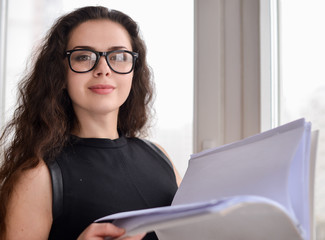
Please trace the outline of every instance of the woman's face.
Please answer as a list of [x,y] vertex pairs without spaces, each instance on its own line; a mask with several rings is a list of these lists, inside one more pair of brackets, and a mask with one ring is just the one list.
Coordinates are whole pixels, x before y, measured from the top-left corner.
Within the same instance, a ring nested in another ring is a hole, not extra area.
[[[109,114],[117,117],[119,107],[124,103],[128,96],[132,85],[133,72],[126,74],[122,74],[116,73],[110,69],[104,57],[100,57],[99,61],[95,68],[91,71],[86,73],[77,73],[68,68],[67,77],[67,90],[72,101],[75,112],[78,118],[83,117],[90,116],[105,115]],[[83,23],[76,27],[70,34],[67,50],[82,49],[91,49],[100,52],[106,52],[119,49],[132,51],[131,41],[128,33],[122,25],[108,20],[92,20]]]

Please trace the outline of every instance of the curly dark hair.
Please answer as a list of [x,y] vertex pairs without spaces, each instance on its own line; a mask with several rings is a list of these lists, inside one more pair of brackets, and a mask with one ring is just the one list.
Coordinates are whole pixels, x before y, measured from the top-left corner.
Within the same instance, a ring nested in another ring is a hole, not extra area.
[[67,66],[64,59],[70,32],[83,22],[90,20],[105,19],[121,24],[129,33],[133,50],[139,54],[135,66],[131,90],[126,102],[119,108],[118,125],[119,132],[128,137],[136,137],[145,135],[150,114],[151,102],[153,94],[153,84],[151,80],[151,72],[146,61],[146,47],[139,33],[138,25],[128,16],[121,12],[114,10],[110,10],[104,7],[97,6],[80,8],[59,18],[47,34],[41,47],[35,56],[30,72],[24,77],[19,85],[19,93],[18,106],[15,111],[12,119],[5,128],[0,138],[0,143],[4,150],[1,155],[2,161],[0,171],[0,237],[4,235],[5,227],[6,207],[14,185],[22,171],[36,167],[42,159],[46,160],[54,157],[67,142],[71,131],[78,122],[74,113],[71,100],[66,89],[66,78]]

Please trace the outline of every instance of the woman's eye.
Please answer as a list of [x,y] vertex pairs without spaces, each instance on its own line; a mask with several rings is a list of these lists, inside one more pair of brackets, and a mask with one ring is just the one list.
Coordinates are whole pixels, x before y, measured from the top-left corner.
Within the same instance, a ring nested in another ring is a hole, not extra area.
[[118,53],[120,54],[115,54],[111,56],[110,56],[109,60],[110,58],[110,61],[122,62],[127,61],[127,57],[126,54],[122,53]]
[[84,61],[88,61],[92,58],[88,55],[80,55],[75,57],[75,61],[80,61],[80,62]]

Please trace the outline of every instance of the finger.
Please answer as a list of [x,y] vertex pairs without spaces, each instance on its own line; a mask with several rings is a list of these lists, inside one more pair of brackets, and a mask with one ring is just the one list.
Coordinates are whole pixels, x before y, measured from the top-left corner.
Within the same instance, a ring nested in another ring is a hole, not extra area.
[[147,233],[143,233],[141,234],[135,235],[131,237],[126,237],[121,240],[141,240],[146,234]]
[[125,232],[125,230],[121,228],[119,228],[114,225],[110,223],[95,223],[91,224],[92,229],[93,227],[92,231],[94,234],[94,236],[99,236],[103,237],[105,236],[118,237],[124,234]]
[[78,240],[89,239],[102,239],[107,236],[112,237],[118,237],[122,236],[125,232],[125,230],[117,227],[110,223],[93,223],[85,229],[81,235],[79,236]]

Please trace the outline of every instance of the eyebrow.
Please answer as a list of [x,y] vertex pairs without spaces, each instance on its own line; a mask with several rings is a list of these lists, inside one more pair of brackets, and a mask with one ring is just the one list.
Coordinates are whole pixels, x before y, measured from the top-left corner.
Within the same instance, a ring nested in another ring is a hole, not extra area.
[[[72,49],[90,49],[96,51],[97,51],[94,47],[88,46],[76,46]],[[124,46],[113,46],[109,48],[108,49],[107,51],[119,50],[120,49],[128,49]]]

